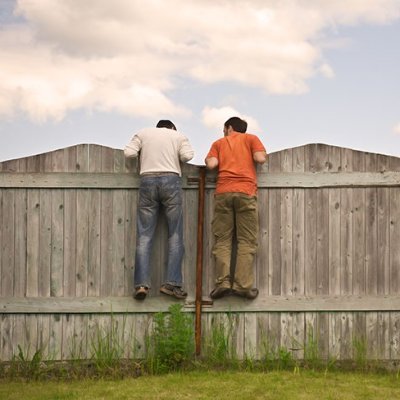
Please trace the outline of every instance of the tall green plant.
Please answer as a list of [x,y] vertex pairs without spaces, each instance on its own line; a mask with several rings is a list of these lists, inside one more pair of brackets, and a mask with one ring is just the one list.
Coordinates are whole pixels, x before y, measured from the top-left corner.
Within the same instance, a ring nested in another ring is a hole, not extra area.
[[21,376],[27,378],[38,379],[41,374],[41,365],[43,361],[43,349],[39,348],[33,355],[30,359],[29,354],[29,348],[25,353],[22,348],[19,344],[17,354],[14,354],[11,363],[11,367],[10,376]]
[[236,347],[234,341],[234,335],[236,324],[235,318],[232,314],[228,314],[226,321],[216,317],[213,317],[211,321],[211,330],[206,337],[204,343],[204,354],[209,364],[213,365],[224,366],[235,364],[237,360]]
[[[120,362],[124,351],[123,345],[119,333],[118,324],[111,315],[111,322],[109,326],[104,328],[97,325],[91,338],[90,343],[92,358],[98,371],[100,372],[112,368]],[[122,331],[125,328],[121,327]]]
[[323,364],[320,354],[319,348],[318,339],[314,333],[314,330],[311,324],[308,324],[307,333],[307,338],[304,347],[304,362],[305,366],[312,369],[316,369],[320,368]]
[[288,370],[293,368],[298,373],[298,361],[293,358],[293,350],[298,350],[299,344],[293,337],[292,340],[292,348],[288,348],[279,344],[279,339],[274,335],[269,335],[261,328],[260,339],[260,365],[265,370]]
[[367,344],[365,338],[361,336],[362,337],[354,337],[352,344],[353,344],[353,348],[354,360],[358,368],[365,370],[367,367]]
[[178,304],[174,304],[169,307],[168,313],[157,313],[154,317],[153,329],[147,339],[147,367],[150,372],[155,373],[171,371],[176,370],[192,359],[194,354],[194,339],[193,320],[191,316],[182,311],[182,305]]

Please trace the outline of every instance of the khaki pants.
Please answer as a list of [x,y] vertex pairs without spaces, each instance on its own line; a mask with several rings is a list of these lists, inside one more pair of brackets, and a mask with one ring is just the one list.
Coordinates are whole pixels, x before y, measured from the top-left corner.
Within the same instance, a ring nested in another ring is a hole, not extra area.
[[[212,224],[212,229],[215,239],[215,243],[213,249],[213,253],[215,257],[216,275],[216,285],[224,287],[233,287],[234,290],[251,290],[254,280],[253,265],[254,257],[257,248],[258,226],[257,197],[239,193],[225,193],[216,195],[214,217]],[[233,283],[230,274],[230,266],[232,247],[232,241],[234,233],[236,233],[237,245],[237,256]]]

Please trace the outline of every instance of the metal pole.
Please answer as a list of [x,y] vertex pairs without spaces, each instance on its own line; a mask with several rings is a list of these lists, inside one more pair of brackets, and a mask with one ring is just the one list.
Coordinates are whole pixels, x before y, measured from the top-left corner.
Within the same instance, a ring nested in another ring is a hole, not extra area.
[[199,170],[199,181],[198,204],[198,217],[197,240],[197,248],[196,271],[196,288],[195,311],[195,333],[196,355],[199,356],[201,352],[201,318],[202,296],[202,281],[203,259],[203,234],[204,212],[205,179],[205,167],[201,166]]

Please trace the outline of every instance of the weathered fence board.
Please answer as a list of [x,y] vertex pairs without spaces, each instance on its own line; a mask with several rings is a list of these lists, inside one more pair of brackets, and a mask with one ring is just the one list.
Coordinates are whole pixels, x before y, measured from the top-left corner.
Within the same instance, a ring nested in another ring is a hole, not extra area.
[[[203,306],[204,337],[209,335],[217,321],[231,327],[235,349],[239,357],[250,356],[262,357],[283,345],[297,358],[305,357],[309,346],[316,344],[320,356],[347,359],[357,356],[355,343],[365,344],[368,358],[400,360],[400,159],[319,144],[313,144],[271,153],[267,164],[258,168],[259,245],[255,262],[255,284],[260,290],[260,296],[253,301],[232,297],[218,300],[211,306]],[[151,327],[153,313],[167,310],[175,301],[160,296],[158,289],[163,280],[168,247],[165,217],[158,223],[152,256],[152,287],[150,296],[143,304],[132,300],[133,274],[136,240],[136,216],[139,182],[136,161],[124,159],[122,151],[95,145],[81,145],[44,154],[0,163],[0,360],[12,359],[20,346],[31,356],[41,348],[47,357],[59,359],[90,357],[93,353],[94,334],[115,326],[120,341],[125,343],[125,356],[144,356],[145,337]],[[185,164],[183,171],[185,253],[183,267],[185,287],[190,294],[183,311],[194,313],[198,186],[198,167]],[[207,173],[204,216],[203,281],[203,296],[207,297],[214,285],[213,237],[211,231],[214,203],[215,173]]]
[[[270,280],[269,295],[280,295],[281,291],[281,256],[282,258],[281,249],[281,237],[282,233],[281,220],[281,189],[271,189],[269,192],[269,212],[267,217],[269,222],[269,232],[273,232],[276,234],[269,234],[269,268]],[[269,160],[269,172],[279,171],[281,166],[280,153],[270,155]]]
[[[258,287],[263,287],[266,295],[270,293],[269,254],[269,246],[270,242],[269,237],[269,220],[268,215],[269,207],[269,198],[264,191],[260,192],[258,197],[259,217],[259,245],[256,257],[256,262],[255,285]],[[205,254],[207,255],[211,254],[209,248],[205,248]],[[205,226],[209,226],[206,219],[205,221]],[[206,267],[210,263],[206,261]],[[205,269],[211,270],[210,266]],[[212,235],[207,234],[207,237]],[[209,291],[205,292],[209,294]]]
[[[341,214],[340,205],[341,191],[335,188],[331,188],[328,195],[329,207],[328,213],[329,229],[328,258],[329,256],[329,293],[332,295],[339,295],[341,292],[341,249],[340,245],[341,241]],[[329,161],[330,169],[335,172],[341,169],[341,153],[339,148],[331,147],[329,153]],[[337,324],[335,324],[334,329],[336,328]]]
[[[280,211],[281,219],[281,236],[280,234],[281,241],[280,245],[281,259],[281,289],[280,293],[283,295],[288,295],[293,293],[293,278],[292,280],[293,272],[293,243],[292,239],[293,229],[293,188],[285,189],[281,188],[281,195],[280,203],[281,213]],[[281,153],[281,170],[285,172],[292,172],[292,150],[288,149]]]
[[[251,301],[233,297],[224,298],[213,304],[203,306],[203,311],[208,313],[219,312],[226,310],[234,312],[300,312],[335,311],[339,312],[346,311],[393,311],[400,310],[400,299],[398,295],[376,296],[328,296],[279,296],[263,296]],[[162,311],[166,311],[171,304],[176,304],[175,300],[157,296],[146,302],[134,302],[129,296],[120,296],[116,297],[0,297],[0,309],[3,314],[16,314],[21,313],[26,314],[37,313],[62,314],[66,313],[83,314],[90,313],[138,313]],[[187,312],[192,312],[194,307],[194,299],[192,297],[182,304]]]
[[[377,266],[378,273],[377,280],[377,289],[379,294],[387,294],[391,291],[389,289],[390,281],[389,267],[390,249],[389,231],[390,223],[388,210],[389,210],[390,188],[382,188],[377,191]],[[389,167],[389,159],[386,157],[378,156],[378,169],[384,170]]]
[[[305,249],[304,245],[305,241],[305,235],[304,226],[305,216],[304,212],[305,206],[305,194],[303,189],[293,188],[293,206],[292,210],[293,214],[293,295],[303,295],[305,292]],[[293,172],[303,172],[305,167],[305,148],[301,147],[293,149]],[[267,196],[266,191],[263,191]]]
[[[64,264],[63,266],[64,252],[64,195],[63,191],[55,190],[57,191],[52,191],[51,218],[51,265],[50,286],[51,296],[62,296],[64,291],[63,282],[63,278]],[[52,171],[58,172],[66,169],[64,162],[64,150],[59,150],[52,153]]]
[[[0,187],[7,188],[44,188],[51,189],[64,188],[77,189],[81,188],[100,189],[137,189],[140,183],[139,178],[134,176],[130,173],[122,172],[117,175],[111,172],[73,172],[69,173],[61,172],[5,172],[0,175]],[[259,189],[268,188],[338,188],[343,187],[360,188],[373,186],[380,187],[396,187],[400,185],[400,172],[350,172],[350,166],[346,172],[281,172],[270,173],[266,176],[259,176],[258,185]],[[184,177],[182,184],[183,188],[196,187],[198,175],[193,171],[190,176]],[[206,188],[215,188],[216,182],[215,175],[211,174],[206,181]],[[41,168],[46,168],[42,165],[47,161],[41,160]],[[79,164],[79,170],[84,167]]]

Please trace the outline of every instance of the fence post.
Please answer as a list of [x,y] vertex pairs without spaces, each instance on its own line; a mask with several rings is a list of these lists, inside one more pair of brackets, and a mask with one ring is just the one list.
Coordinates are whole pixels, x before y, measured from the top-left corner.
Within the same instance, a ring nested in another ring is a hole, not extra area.
[[203,234],[204,212],[204,204],[205,182],[205,167],[199,167],[199,183],[198,206],[198,215],[197,238],[196,279],[196,289],[195,312],[195,333],[196,355],[199,356],[201,352],[201,318],[202,296],[202,282],[203,260]]

